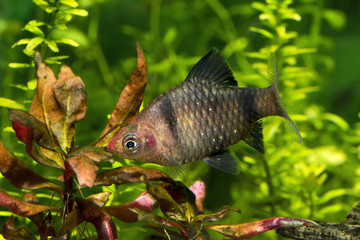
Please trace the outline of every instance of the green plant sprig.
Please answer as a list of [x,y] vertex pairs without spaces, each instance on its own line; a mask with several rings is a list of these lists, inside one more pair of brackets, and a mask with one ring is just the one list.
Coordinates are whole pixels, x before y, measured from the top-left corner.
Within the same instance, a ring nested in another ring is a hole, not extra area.
[[[53,53],[58,53],[59,49],[58,44],[66,44],[77,48],[80,45],[76,41],[70,38],[56,38],[51,34],[53,30],[57,29],[62,30],[67,30],[67,24],[72,20],[73,16],[79,16],[86,17],[89,13],[84,9],[77,8],[79,5],[77,1],[73,0],[33,0],[34,4],[41,8],[47,15],[47,21],[30,20],[24,27],[22,30],[30,32],[34,35],[32,38],[25,38],[21,39],[12,45],[13,48],[21,45],[25,46],[23,53],[32,59],[34,55],[35,51],[40,51],[44,59],[47,64],[61,64],[61,60],[68,58],[68,56],[63,55],[48,57],[48,49]],[[10,63],[8,67],[15,68],[25,68],[33,66],[33,62],[29,63]]]

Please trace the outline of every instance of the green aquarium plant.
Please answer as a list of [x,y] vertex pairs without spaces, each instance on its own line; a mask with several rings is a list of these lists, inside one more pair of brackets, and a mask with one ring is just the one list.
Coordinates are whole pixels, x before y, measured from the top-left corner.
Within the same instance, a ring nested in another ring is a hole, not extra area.
[[[0,169],[3,176],[15,187],[28,190],[42,189],[49,195],[48,204],[41,203],[35,193],[29,192],[18,198],[0,190],[0,205],[9,209],[12,213],[30,219],[37,227],[36,235],[27,226],[16,226],[13,215],[5,221],[2,228],[2,234],[5,239],[36,239],[37,234],[42,239],[54,238],[69,239],[73,236],[84,238],[96,236],[100,239],[118,239],[117,229],[111,215],[125,222],[143,221],[167,236],[175,236],[181,239],[210,239],[207,230],[213,230],[231,238],[244,238],[262,232],[280,227],[310,225],[315,226],[314,221],[292,218],[275,218],[251,223],[232,225],[205,225],[206,222],[216,222],[227,216],[232,211],[240,212],[227,207],[216,213],[203,214],[202,200],[205,194],[204,183],[198,182],[189,189],[182,183],[174,180],[161,171],[133,166],[124,166],[104,171],[99,170],[99,163],[111,160],[111,154],[106,151],[107,145],[114,136],[136,116],[141,104],[147,80],[147,73],[144,55],[138,45],[138,65],[124,89],[101,137],[89,146],[82,147],[75,145],[75,124],[84,118],[86,111],[86,96],[85,86],[80,77],[75,76],[69,67],[62,66],[57,80],[52,71],[43,61],[39,53],[35,53],[35,61],[37,80],[37,86],[29,112],[21,110],[9,109],[9,118],[12,122],[13,128],[18,139],[25,144],[26,153],[38,164],[59,170],[53,173],[57,180],[50,180],[36,173],[19,158],[10,153],[2,142],[0,145]],[[114,206],[104,206],[111,192],[100,192],[86,195],[84,190],[113,184],[120,185],[128,183],[145,183],[148,196],[144,193],[132,202]],[[155,201],[166,218],[149,213],[156,207]],[[91,223],[95,230],[89,230],[85,222]],[[151,183],[158,180],[163,183]]]

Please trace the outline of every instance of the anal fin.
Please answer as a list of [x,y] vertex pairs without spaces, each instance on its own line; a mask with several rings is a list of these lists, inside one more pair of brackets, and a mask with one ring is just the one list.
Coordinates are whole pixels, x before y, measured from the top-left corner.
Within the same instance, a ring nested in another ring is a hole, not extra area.
[[247,144],[255,149],[259,152],[263,154],[265,153],[264,143],[263,138],[263,128],[262,121],[260,120],[256,122],[254,126],[250,131],[244,140]]
[[237,162],[236,160],[231,154],[228,150],[223,150],[221,151],[216,153],[204,159],[205,162],[211,166],[228,173],[233,174],[238,174]]

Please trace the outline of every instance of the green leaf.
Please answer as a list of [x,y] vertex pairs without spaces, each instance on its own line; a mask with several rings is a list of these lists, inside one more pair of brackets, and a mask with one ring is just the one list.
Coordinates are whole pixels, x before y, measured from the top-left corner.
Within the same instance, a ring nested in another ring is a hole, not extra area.
[[35,37],[34,39],[33,37],[27,45],[25,49],[28,51],[32,51],[33,50],[39,45],[44,42],[45,39],[42,37]]
[[24,110],[25,109],[24,105],[13,100],[6,98],[4,98],[0,97],[0,107],[3,107],[15,109],[20,109]]
[[24,30],[28,31],[35,34],[36,35],[41,36],[39,37],[44,37],[45,35],[43,31],[38,27],[41,26],[45,25],[45,23],[43,22],[37,22],[36,20],[32,20],[27,23],[23,29]]
[[61,64],[61,62],[59,60],[67,59],[69,56],[53,56],[55,57],[50,57],[44,60],[45,63],[48,64]]
[[58,10],[58,8],[54,7],[48,7],[44,10],[49,14],[50,14]]
[[49,4],[47,1],[43,0],[33,0],[34,3],[38,6],[42,8],[44,8],[50,5]]
[[344,130],[344,131],[349,129],[349,125],[344,119],[337,115],[330,113],[324,113],[323,116],[323,118],[327,120],[332,122],[338,126],[343,130]]
[[293,10],[295,9],[287,9],[287,11],[283,11],[281,15],[281,18],[284,20],[288,19],[293,20],[298,22],[301,21],[301,16],[297,13]]
[[27,82],[27,86],[29,90],[35,90],[37,85],[37,80],[35,79],[33,79]]
[[80,16],[84,17],[88,16],[88,12],[84,9],[68,9],[70,10],[66,10],[62,11],[68,14]]
[[25,63],[9,63],[8,67],[9,66],[11,68],[17,69],[22,68],[27,68],[31,67],[31,64]]
[[55,41],[51,40],[46,40],[45,38],[45,43],[49,48],[52,52],[59,52],[58,46],[57,45]]
[[30,38],[25,38],[27,39],[21,39],[13,44],[12,47],[13,48],[17,46],[22,45],[28,44],[31,40]]
[[303,54],[314,53],[318,50],[315,48],[299,48],[296,46],[292,45],[288,45],[288,46],[283,47],[281,51],[282,51],[283,56],[286,57],[298,55]]
[[78,7],[79,4],[74,0],[60,0],[59,2],[64,5],[66,5],[74,8]]
[[266,13],[271,13],[271,11],[268,7],[268,6],[262,3],[258,2],[253,2],[251,5],[253,8],[259,11]]
[[329,9],[325,9],[324,14],[323,12],[324,19],[328,22],[330,26],[336,30],[340,30],[344,28],[346,25],[346,16],[343,12],[339,10]]
[[265,53],[253,52],[249,52],[244,54],[246,55],[246,56],[250,58],[253,58],[266,60],[268,59],[268,55],[264,54]]
[[258,33],[266,37],[266,38],[273,39],[274,37],[274,35],[268,31],[264,29],[260,28],[252,27],[249,28],[250,31]]
[[56,43],[60,43],[69,45],[74,47],[78,47],[79,45],[80,44],[75,41],[69,38],[61,38],[63,39],[56,40],[55,39]]
[[336,189],[327,191],[324,195],[320,196],[319,200],[317,202],[318,205],[322,204],[326,204],[328,203],[335,198],[339,197],[343,197],[348,194],[349,191],[347,189],[341,188],[340,189]]
[[263,21],[267,21],[272,27],[275,27],[276,25],[276,21],[277,21],[275,16],[271,13],[263,13],[259,15],[259,20]]
[[60,11],[57,13],[57,17],[55,21],[56,26],[61,29],[67,28],[65,24],[72,20],[72,14],[71,14],[64,10],[65,11]]

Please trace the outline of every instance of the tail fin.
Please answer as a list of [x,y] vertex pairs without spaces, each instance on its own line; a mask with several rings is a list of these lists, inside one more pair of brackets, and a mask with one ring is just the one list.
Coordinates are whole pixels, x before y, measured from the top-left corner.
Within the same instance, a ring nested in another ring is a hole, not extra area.
[[294,123],[290,118],[287,113],[279,95],[278,89],[277,88],[278,68],[277,60],[274,54],[272,53],[271,52],[267,70],[268,76],[268,78],[272,81],[272,85],[269,88],[273,90],[276,95],[277,99],[277,103],[281,106],[282,112],[281,116],[288,120],[289,123],[292,130],[296,135],[298,138],[300,143],[302,142],[302,138],[300,133]]

